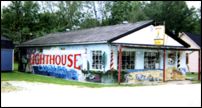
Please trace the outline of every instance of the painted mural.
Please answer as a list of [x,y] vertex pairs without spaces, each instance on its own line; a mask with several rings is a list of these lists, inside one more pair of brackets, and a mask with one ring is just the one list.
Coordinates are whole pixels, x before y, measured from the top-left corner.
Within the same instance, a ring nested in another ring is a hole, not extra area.
[[128,74],[126,74],[126,78],[125,76],[126,82],[131,83],[135,83],[143,81],[162,81],[163,75],[162,70],[149,70],[145,71],[141,71],[135,72],[131,72]]
[[[143,71],[131,72],[125,75],[125,81],[128,83],[137,83],[143,81],[163,81],[163,70],[146,70],[148,71]],[[170,67],[166,69],[165,76],[166,76],[165,79],[166,81],[177,80],[185,80],[185,75],[186,73],[184,69],[183,68],[180,70],[178,70],[174,67]]]
[[38,49],[28,49],[27,52],[27,54],[22,56],[23,59],[26,59],[27,62],[23,62],[24,64],[27,63],[25,66],[26,66],[26,71],[29,71],[33,73],[34,74],[38,74],[50,76],[58,78],[68,79],[73,80],[80,80],[80,81],[84,80],[84,76],[81,71],[82,65],[82,54],[78,52],[80,51],[71,52],[55,53],[57,52],[50,54],[52,53],[45,54],[47,53],[43,53]]
[[182,68],[179,70],[178,70],[174,67],[168,67],[166,70],[166,79],[167,81],[172,80],[185,80],[185,77],[186,73],[184,69]]

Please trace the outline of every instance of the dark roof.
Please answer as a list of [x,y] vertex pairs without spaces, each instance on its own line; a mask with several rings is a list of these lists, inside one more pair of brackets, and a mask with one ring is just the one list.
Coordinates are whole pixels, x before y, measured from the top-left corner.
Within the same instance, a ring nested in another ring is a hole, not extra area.
[[201,35],[191,33],[185,32],[184,32],[187,36],[191,38],[195,43],[201,47]]
[[9,39],[3,36],[1,36],[1,41],[4,40],[9,40]]
[[178,35],[173,33],[167,29],[166,28],[165,33],[175,40],[177,41],[185,47],[187,47],[187,48],[191,46],[180,38],[179,39]]
[[153,23],[153,20],[149,20],[147,21],[142,21],[134,23],[123,24],[119,24],[110,26],[97,27],[88,29],[78,30],[67,32],[53,33],[46,35],[42,37],[36,38],[32,40],[27,41],[21,44],[19,47],[34,46],[40,46],[59,45],[63,45],[74,44],[78,44],[97,43],[106,43],[122,37],[127,34],[131,33],[138,30],[150,25]]
[[12,49],[14,48],[14,45],[12,41],[7,38],[3,36],[1,36],[1,48]]

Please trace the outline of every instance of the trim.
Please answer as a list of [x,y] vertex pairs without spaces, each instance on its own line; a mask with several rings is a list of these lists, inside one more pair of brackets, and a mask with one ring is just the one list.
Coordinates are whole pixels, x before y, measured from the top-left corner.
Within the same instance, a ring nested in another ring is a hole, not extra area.
[[139,72],[152,71],[162,71],[163,73],[163,69],[128,69],[126,70],[128,73]]
[[201,49],[191,49],[183,47],[177,46],[161,46],[147,45],[142,45],[134,44],[120,43],[113,43],[111,44],[115,46],[122,45],[122,47],[124,47],[128,48],[126,47],[130,48],[145,49],[156,49],[161,50],[165,49],[172,50],[186,50],[189,51],[187,50],[193,51],[197,51]]
[[150,21],[149,22],[138,27],[132,30],[122,34],[107,41],[110,43],[125,36],[137,31],[150,25],[154,23],[154,21],[152,20]]
[[45,47],[49,46],[47,47],[54,46],[64,46],[77,45],[81,45],[94,44],[103,44],[108,42],[106,41],[100,41],[98,42],[87,42],[83,43],[85,42],[81,43],[68,43],[64,44],[66,43],[54,44],[47,44],[41,45],[37,44],[33,45],[35,44],[29,45],[20,45],[15,47]]

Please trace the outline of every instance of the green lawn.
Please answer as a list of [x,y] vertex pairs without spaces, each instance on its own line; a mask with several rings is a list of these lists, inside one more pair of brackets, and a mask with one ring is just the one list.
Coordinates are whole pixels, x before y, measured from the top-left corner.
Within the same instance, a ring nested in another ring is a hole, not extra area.
[[28,73],[22,72],[17,71],[18,65],[16,62],[14,65],[14,71],[12,72],[1,72],[1,81],[21,81],[38,82],[49,83],[56,84],[67,85],[71,85],[87,87],[112,87],[129,86],[141,86],[139,85],[124,85],[120,84],[122,85],[114,84],[104,84],[88,82],[80,82],[71,80],[67,80],[59,78],[55,78],[53,77],[40,75]]
[[194,72],[188,72],[190,73],[186,73],[186,78],[191,80],[193,84],[194,83],[201,83],[201,79],[199,82],[198,77],[198,73]]
[[[104,84],[88,82],[80,82],[71,80],[67,80],[59,78],[55,78],[53,77],[40,75],[28,73],[20,72],[17,71],[18,65],[16,62],[14,65],[14,71],[12,72],[1,72],[1,81],[21,81],[38,82],[49,83],[56,84],[67,85],[71,85],[87,87],[110,87],[131,86],[131,87],[136,86],[142,86],[142,84],[131,85],[127,85],[121,84],[122,85],[114,84]],[[198,78],[198,74],[197,73],[191,74],[193,73],[188,73],[186,74],[187,78],[192,78],[193,82],[194,83],[198,83],[198,82],[200,83],[201,81],[197,81]]]
[[189,78],[191,78],[193,80],[198,80],[198,73],[191,72],[187,72],[189,73],[186,73],[186,77]]

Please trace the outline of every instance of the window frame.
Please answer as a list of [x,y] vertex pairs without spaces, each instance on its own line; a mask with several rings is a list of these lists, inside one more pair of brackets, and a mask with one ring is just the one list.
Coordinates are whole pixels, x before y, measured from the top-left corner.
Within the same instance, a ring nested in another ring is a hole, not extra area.
[[103,55],[101,50],[92,50],[91,52],[92,56],[91,57],[92,61],[91,66],[92,69],[99,70],[103,69],[103,62],[102,64]]
[[160,52],[152,51],[148,51],[144,52],[144,69],[150,69],[148,70],[152,69],[160,69],[160,66],[158,66],[158,68],[156,68],[156,63],[158,63],[160,65]]
[[[122,60],[120,61],[122,61],[121,65],[122,63],[121,68],[124,70],[131,69],[135,69],[136,61],[136,51],[122,51]],[[117,63],[118,65],[119,56],[118,54],[117,59]],[[127,61],[128,64],[126,64]]]

